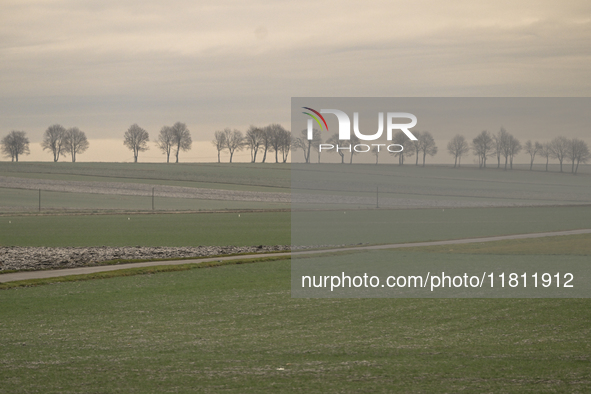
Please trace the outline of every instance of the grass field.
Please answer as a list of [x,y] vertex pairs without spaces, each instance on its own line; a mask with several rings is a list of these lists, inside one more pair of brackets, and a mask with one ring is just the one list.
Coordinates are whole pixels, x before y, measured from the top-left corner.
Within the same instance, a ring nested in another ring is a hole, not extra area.
[[36,216],[5,216],[0,218],[0,246],[175,246],[234,245],[238,246],[255,245],[290,245],[290,212],[259,212],[257,213],[213,213],[191,214],[186,213],[172,214],[101,215],[58,215]]
[[283,164],[259,164],[237,163],[233,164],[191,163],[167,164],[159,163],[155,164],[137,163],[76,163],[60,162],[56,163],[40,162],[24,162],[18,163],[0,162],[0,175],[45,179],[101,181],[135,182],[165,184],[194,187],[211,187],[223,189],[260,190],[264,191],[276,188],[284,189],[290,187],[290,166]]
[[[519,170],[505,171],[493,168],[481,169],[471,167],[453,168],[442,166],[419,167],[412,165],[366,165],[315,164],[309,165],[228,163],[218,164],[165,164],[34,162],[14,163],[0,162],[0,175],[30,181],[34,179],[79,182],[142,183],[166,191],[169,186],[257,192],[275,192],[288,193],[303,187],[305,193],[332,193],[369,198],[369,203],[361,204],[362,209],[373,206],[375,193],[378,185],[383,205],[392,208],[408,208],[408,199],[422,207],[431,207],[436,201],[444,201],[459,207],[468,204],[509,204],[532,205],[591,204],[591,176],[584,171],[576,176],[566,173]],[[111,195],[98,194],[49,192],[44,190],[41,204],[43,210],[151,210],[151,197],[134,197],[117,194]],[[186,199],[177,198],[157,201],[156,210],[173,210],[260,209],[266,203]],[[0,212],[38,210],[37,186],[34,190],[0,189]],[[286,204],[271,204],[269,208],[289,208]]]
[[414,242],[525,233],[553,231],[588,228],[591,216],[591,207],[533,207],[529,208],[448,209],[386,210],[372,210],[350,211],[343,215],[342,211],[297,213],[296,231],[304,229],[303,233],[292,233],[292,217],[289,212],[255,212],[231,213],[204,213],[105,215],[26,215],[0,216],[0,246],[148,246],[255,245],[296,244],[327,245],[369,243],[373,244]]
[[[587,392],[591,390],[590,365],[590,301],[586,299],[516,299],[496,300],[468,299],[290,299],[290,262],[276,261],[91,281],[0,291],[0,375],[4,393],[45,392],[125,393],[170,392],[423,392]],[[503,248],[516,248],[516,254],[537,252],[538,240],[504,241]],[[556,239],[556,243],[576,245],[565,252],[578,255],[588,253],[588,246],[577,237]],[[461,245],[457,252],[477,253],[478,245]],[[453,256],[450,251],[399,252]],[[493,251],[501,244],[489,244]]]
[[[115,195],[61,192],[53,191],[41,191],[41,210],[39,210],[39,190],[8,189],[0,188],[1,212],[9,213],[13,212],[41,212],[45,213],[49,212],[67,214],[93,211],[112,212],[122,211],[145,212],[152,212],[152,196]],[[154,197],[154,210],[159,211],[201,211],[224,210],[256,210],[291,209],[289,204],[281,203],[246,201],[238,201],[203,199]]]
[[[0,393],[301,392],[532,392],[591,392],[591,319],[589,299],[303,299],[290,297],[291,265],[289,259],[179,271],[121,277],[0,290]],[[422,209],[375,209],[297,213],[295,227],[290,212],[221,213],[40,215],[5,213],[0,217],[0,246],[168,246],[290,244],[293,236],[297,243],[395,243],[590,228],[591,206],[562,207]],[[591,182],[589,176],[537,172],[379,166],[378,177],[390,177],[396,188],[383,191],[393,197],[509,200],[548,202],[570,200],[579,203],[590,202]],[[190,164],[181,165],[96,163],[0,163],[0,175],[56,180],[130,182],[240,190],[270,191],[290,189],[291,180],[289,166]],[[398,260],[443,262],[498,261],[589,261],[591,240],[588,235],[393,251]],[[0,195],[0,206],[15,206],[29,197],[19,193]],[[144,209],[147,201],[130,199],[122,203],[125,210]],[[351,167],[373,189],[375,179],[363,172],[371,166]],[[83,197],[79,202],[53,203],[59,208],[81,205],[76,209],[87,209]],[[171,203],[172,209],[192,209],[189,201]],[[113,208],[85,196],[98,210]],[[213,204],[205,209],[225,209]]]

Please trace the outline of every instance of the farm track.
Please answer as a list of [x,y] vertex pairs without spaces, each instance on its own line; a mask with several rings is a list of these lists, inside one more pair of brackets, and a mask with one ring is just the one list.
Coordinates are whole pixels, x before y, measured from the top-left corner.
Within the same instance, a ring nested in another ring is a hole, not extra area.
[[497,241],[559,236],[591,233],[591,229],[574,230],[539,233],[519,234],[477,238],[468,238],[451,240],[395,244],[346,247],[342,247],[319,250],[309,250],[286,252],[258,254],[251,254],[193,259],[180,261],[156,261],[115,265],[98,266],[42,271],[30,271],[0,274],[0,283],[23,280],[51,278],[67,276],[88,274],[134,268],[183,264],[238,260],[262,257],[277,257],[296,256],[347,251],[382,250],[413,247],[447,245],[490,242]]

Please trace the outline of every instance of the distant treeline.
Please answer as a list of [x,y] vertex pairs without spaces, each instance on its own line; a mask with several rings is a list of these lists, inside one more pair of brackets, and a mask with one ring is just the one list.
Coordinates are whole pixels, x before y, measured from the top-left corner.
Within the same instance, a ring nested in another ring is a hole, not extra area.
[[[426,158],[438,154],[438,148],[433,136],[427,131],[412,131],[418,140],[410,140],[401,130],[394,135],[392,143],[401,147],[399,152],[386,151],[384,144],[364,144],[353,134],[349,140],[341,140],[337,132],[323,142],[320,130],[313,129],[312,139],[308,139],[308,130],[302,130],[299,136],[293,136],[291,132],[279,124],[271,124],[264,127],[251,126],[244,135],[240,130],[227,128],[215,132],[212,142],[217,151],[219,164],[221,152],[228,151],[230,164],[236,151],[249,150],[252,164],[256,162],[259,156],[262,163],[267,162],[269,153],[274,153],[275,163],[286,163],[290,151],[302,151],[305,162],[310,164],[312,153],[317,154],[317,162],[320,163],[322,153],[337,153],[344,165],[346,159],[351,164],[355,155],[366,151],[375,156],[375,165],[379,163],[379,153],[386,152],[398,158],[398,165],[405,165],[405,160],[415,156],[415,165],[425,165]],[[530,170],[532,169],[536,156],[544,158],[547,172],[550,159],[557,160],[563,173],[563,163],[570,163],[570,172],[577,174],[579,164],[588,162],[591,156],[587,142],[577,138],[557,137],[548,142],[526,141],[524,144],[502,127],[498,133],[491,133],[485,130],[478,134],[470,143],[465,136],[458,134],[451,139],[447,146],[448,153],[454,157],[454,167],[460,167],[462,158],[471,151],[478,159],[479,168],[487,168],[487,161],[496,159],[497,168],[512,169],[514,157],[522,151],[530,156]],[[86,134],[75,126],[69,129],[57,124],[51,126],[45,131],[41,146],[52,154],[55,163],[62,156],[70,155],[72,162],[76,162],[76,156],[86,151],[89,146]],[[173,153],[178,164],[179,152],[190,150],[192,143],[190,132],[184,123],[177,122],[172,126],[163,126],[158,134],[156,146],[166,156],[168,164]],[[0,141],[1,153],[13,161],[18,161],[19,156],[29,154],[29,140],[24,131],[12,131]],[[148,150],[149,133],[136,124],[132,124],[124,134],[123,141],[124,145],[133,152],[135,163],[140,152]],[[363,146],[363,150],[357,150],[358,146]]]

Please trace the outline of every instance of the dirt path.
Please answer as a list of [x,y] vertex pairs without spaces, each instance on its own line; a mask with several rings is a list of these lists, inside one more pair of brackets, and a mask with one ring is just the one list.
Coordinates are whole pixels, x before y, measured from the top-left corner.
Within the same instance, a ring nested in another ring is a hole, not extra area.
[[347,247],[332,249],[305,251],[258,254],[222,257],[206,258],[178,261],[159,261],[103,266],[87,267],[57,270],[18,272],[14,273],[0,274],[0,283],[22,280],[47,278],[94,273],[141,267],[172,265],[236,260],[259,257],[263,256],[268,257],[273,257],[305,255],[323,253],[328,253],[346,250],[380,250],[410,247],[429,246],[475,243],[489,242],[496,241],[548,237],[568,235],[585,234],[591,233],[591,229],[576,230],[523,234],[451,240],[411,243],[367,246]]

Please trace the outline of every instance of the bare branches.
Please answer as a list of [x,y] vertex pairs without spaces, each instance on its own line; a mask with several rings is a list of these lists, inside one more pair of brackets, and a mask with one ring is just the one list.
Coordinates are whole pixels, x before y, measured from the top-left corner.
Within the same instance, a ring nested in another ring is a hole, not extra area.
[[319,146],[322,142],[320,129],[313,129],[313,136],[312,140],[308,140],[307,135],[307,130],[301,130],[301,136],[294,138],[293,145],[293,151],[300,149],[303,151],[305,163],[310,163],[311,156],[310,156],[312,148],[317,149],[318,151]]
[[549,146],[550,148],[551,157],[558,159],[560,164],[560,172],[563,172],[563,162],[566,157],[568,151],[569,145],[569,140],[565,137],[561,136],[555,138],[551,141]]
[[229,128],[224,129],[225,139],[225,146],[228,150],[230,154],[230,158],[229,162],[232,162],[233,155],[235,151],[241,151],[244,147],[244,138],[242,132],[236,129],[232,130]]
[[478,157],[479,163],[479,168],[486,168],[486,163],[487,157],[493,155],[493,140],[490,134],[487,130],[483,130],[477,137],[473,139],[472,146],[473,153]]
[[449,153],[454,156],[454,168],[460,166],[461,158],[464,155],[469,152],[469,148],[468,143],[463,135],[457,134],[454,138],[448,142],[447,148]]
[[162,153],[166,155],[167,162],[169,164],[170,154],[174,145],[174,136],[171,127],[167,126],[163,126],[160,131],[158,137],[156,144],[158,148]]
[[532,140],[527,140],[524,146],[524,151],[530,155],[530,171],[532,170],[534,161],[536,154],[541,152],[542,150],[542,146],[543,145],[538,142],[532,143]]
[[[255,163],[257,154],[262,145],[264,141],[264,133],[263,129],[256,127],[251,125],[247,131],[244,142],[245,146],[250,149],[251,157],[251,163]],[[218,160],[219,163],[219,157]]]
[[147,143],[149,140],[149,134],[137,124],[133,124],[124,134],[124,145],[133,151],[134,157],[134,163],[137,163],[138,153],[149,149]]
[[180,122],[176,122],[171,128],[173,146],[177,147],[176,148],[176,163],[178,163],[180,150],[186,151],[191,149],[192,141],[191,137],[190,132],[185,124]]
[[84,132],[75,127],[69,129],[65,132],[64,139],[64,144],[63,151],[70,154],[72,159],[72,163],[76,161],[76,155],[84,152],[88,149],[89,145],[87,138]]
[[429,131],[423,131],[418,138],[420,150],[422,152],[423,168],[425,165],[425,159],[427,155],[434,156],[438,151],[435,141],[433,137]]
[[12,131],[0,141],[0,149],[3,155],[11,158],[12,162],[18,162],[19,155],[28,154],[30,153],[29,146],[29,140],[26,136],[26,133],[23,131]]
[[215,131],[214,138],[215,139],[210,142],[216,147],[217,151],[218,159],[218,163],[220,163],[220,152],[224,150],[226,147],[226,142],[225,138],[226,136],[224,132],[225,131]]
[[43,150],[50,150],[53,154],[53,161],[56,162],[59,160],[60,155],[65,155],[65,152],[63,150],[66,130],[62,125],[56,124],[51,126],[45,131],[43,139],[41,143]]

